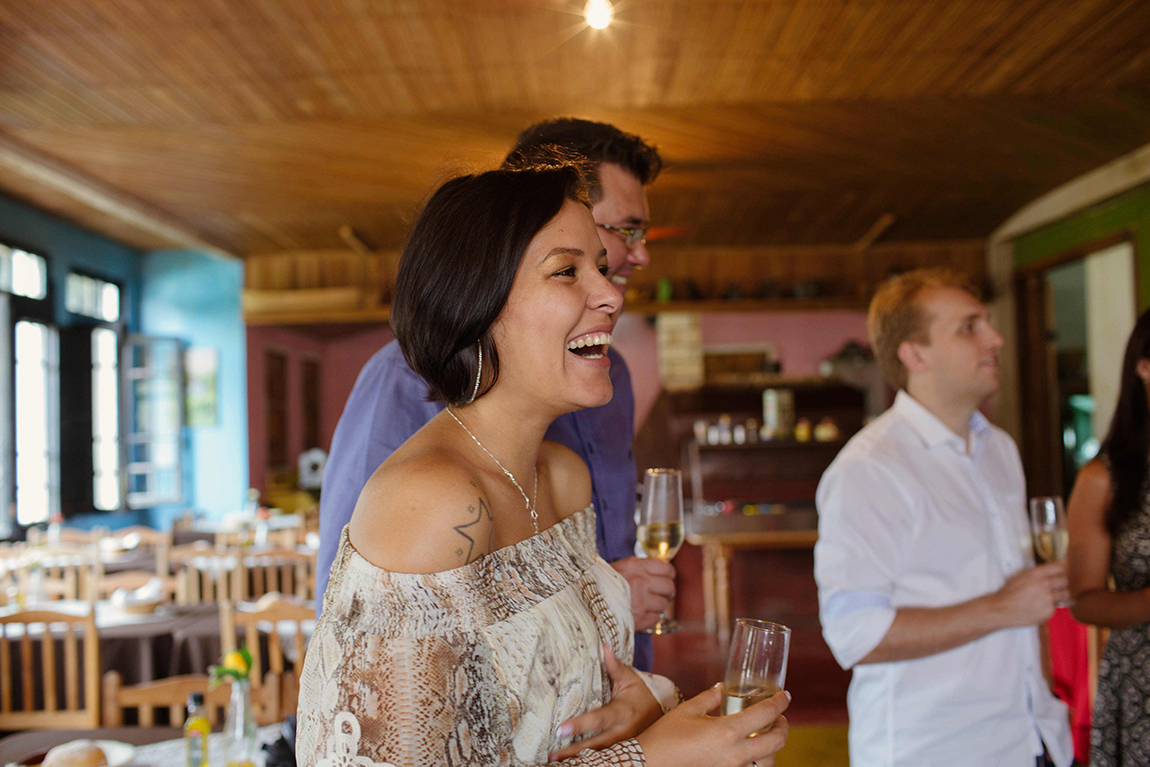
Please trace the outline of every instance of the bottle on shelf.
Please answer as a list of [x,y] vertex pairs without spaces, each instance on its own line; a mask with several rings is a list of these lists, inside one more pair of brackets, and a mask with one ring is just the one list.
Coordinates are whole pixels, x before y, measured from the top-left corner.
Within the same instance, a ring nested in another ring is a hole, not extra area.
[[187,701],[187,715],[184,726],[184,735],[186,758],[185,767],[208,767],[208,739],[211,727],[206,715],[203,693],[194,692],[189,694]]

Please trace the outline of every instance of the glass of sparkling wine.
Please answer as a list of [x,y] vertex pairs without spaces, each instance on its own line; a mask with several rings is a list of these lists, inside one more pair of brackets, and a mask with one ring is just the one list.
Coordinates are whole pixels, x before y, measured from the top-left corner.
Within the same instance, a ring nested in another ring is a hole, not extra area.
[[785,689],[785,684],[791,629],[783,625],[754,619],[738,618],[735,623],[722,690],[721,714],[725,716],[736,713]]
[[[1065,561],[1069,543],[1069,535],[1063,501],[1061,497],[1055,496],[1030,498],[1029,505],[1031,528],[1036,559],[1044,563]],[[1068,606],[1060,602],[1058,606]]]
[[[678,551],[684,539],[683,502],[681,472],[674,469],[653,468],[646,471],[636,539],[648,557],[670,562]],[[673,619],[668,619],[661,614],[656,625],[648,629],[646,633],[659,634],[671,633],[677,630],[678,624]]]

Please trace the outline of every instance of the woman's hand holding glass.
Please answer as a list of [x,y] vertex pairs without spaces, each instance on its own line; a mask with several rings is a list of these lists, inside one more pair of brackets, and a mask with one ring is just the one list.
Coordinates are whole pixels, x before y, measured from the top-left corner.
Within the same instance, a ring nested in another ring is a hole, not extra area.
[[789,726],[783,714],[790,702],[789,692],[780,692],[735,714],[721,717],[708,715],[719,708],[721,700],[721,685],[715,686],[681,704],[661,718],[637,738],[649,767],[745,767],[754,763],[761,767],[771,767],[774,763],[774,756],[785,744]]
[[728,661],[723,684],[722,714],[726,716],[735,714],[784,690],[788,661],[791,630],[783,625],[765,621],[743,618],[738,618],[735,623],[735,629],[731,639]]

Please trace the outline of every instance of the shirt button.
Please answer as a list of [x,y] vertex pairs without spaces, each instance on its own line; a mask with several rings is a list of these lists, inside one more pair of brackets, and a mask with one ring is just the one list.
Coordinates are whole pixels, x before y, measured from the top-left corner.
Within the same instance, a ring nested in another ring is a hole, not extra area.
[[586,447],[588,454],[594,454],[595,450],[594,451],[594,446],[590,444],[589,443]]

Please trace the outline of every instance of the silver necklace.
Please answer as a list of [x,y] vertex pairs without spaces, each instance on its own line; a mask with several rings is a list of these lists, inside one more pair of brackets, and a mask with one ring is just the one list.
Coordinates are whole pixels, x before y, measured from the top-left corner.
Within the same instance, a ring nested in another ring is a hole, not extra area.
[[533,492],[530,501],[521,486],[510,471],[485,447],[471,431],[455,414],[449,406],[446,410],[449,414],[473,440],[497,465],[521,494],[532,519],[534,533],[539,534],[539,527],[535,500],[537,496],[537,467],[533,468],[534,479]]

